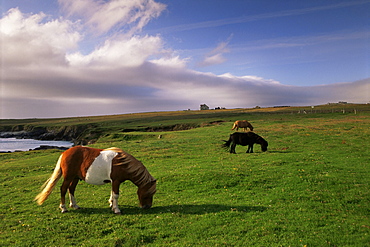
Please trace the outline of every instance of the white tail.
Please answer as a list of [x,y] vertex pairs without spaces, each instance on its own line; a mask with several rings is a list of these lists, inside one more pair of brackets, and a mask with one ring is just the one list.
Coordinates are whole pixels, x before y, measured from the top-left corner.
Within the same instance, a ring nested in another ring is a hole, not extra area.
[[53,173],[50,178],[46,181],[42,187],[43,188],[42,192],[37,195],[34,200],[40,205],[47,199],[56,185],[58,181],[61,177],[62,176],[62,172],[60,164],[61,163],[62,155],[60,155],[60,156],[57,163]]

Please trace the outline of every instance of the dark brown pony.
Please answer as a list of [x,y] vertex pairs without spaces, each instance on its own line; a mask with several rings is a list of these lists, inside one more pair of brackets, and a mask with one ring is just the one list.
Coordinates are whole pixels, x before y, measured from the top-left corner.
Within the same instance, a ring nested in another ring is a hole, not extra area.
[[253,153],[253,145],[256,143],[261,145],[261,149],[263,152],[267,151],[268,143],[265,139],[258,135],[253,132],[245,132],[247,133],[241,132],[236,132],[232,134],[231,134],[228,141],[227,141],[222,145],[226,148],[230,148],[230,153],[236,153],[235,150],[236,145],[248,146],[246,153]]
[[235,128],[237,132],[239,128],[243,128],[244,132],[245,130],[246,132],[248,127],[251,131],[253,131],[253,127],[248,121],[244,120],[239,120],[235,121],[231,130],[235,130]]
[[131,155],[118,148],[98,149],[87,147],[77,146],[69,149],[60,155],[59,159],[53,173],[49,179],[45,182],[43,191],[34,198],[40,206],[46,200],[63,174],[64,180],[61,186],[61,197],[60,208],[63,213],[68,211],[65,205],[65,193],[69,190],[70,207],[77,209],[81,208],[77,204],[74,195],[75,189],[80,179],[90,184],[101,185],[107,183],[112,183],[112,189],[109,201],[113,211],[116,215],[122,213],[118,207],[119,189],[121,183],[128,180],[134,183],[138,188],[137,192],[141,208],[146,209],[152,207],[153,197],[156,191],[156,181],[149,173],[143,164]]

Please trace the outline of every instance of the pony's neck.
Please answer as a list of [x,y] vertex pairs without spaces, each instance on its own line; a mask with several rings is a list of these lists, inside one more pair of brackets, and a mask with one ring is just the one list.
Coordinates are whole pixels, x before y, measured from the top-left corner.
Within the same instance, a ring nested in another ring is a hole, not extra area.
[[131,155],[118,148],[111,148],[107,150],[112,150],[118,153],[116,157],[115,164],[112,165],[123,167],[122,168],[124,173],[126,174],[125,179],[129,180],[134,183],[137,187],[142,187],[154,180],[154,179],[149,173],[145,166],[138,160]]
[[256,141],[257,143],[262,145],[262,143],[263,145],[265,141],[262,137],[258,137]]
[[137,171],[133,173],[130,179],[130,181],[134,183],[138,188],[142,187],[146,185],[155,179],[149,174],[149,173],[145,167],[144,166],[140,168],[142,169],[135,170]]

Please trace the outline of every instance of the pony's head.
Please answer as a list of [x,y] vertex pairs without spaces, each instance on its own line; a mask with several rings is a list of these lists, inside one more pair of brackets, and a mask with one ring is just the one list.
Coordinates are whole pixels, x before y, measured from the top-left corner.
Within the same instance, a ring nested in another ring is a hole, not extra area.
[[155,179],[141,187],[139,187],[137,192],[140,204],[140,207],[144,209],[148,209],[152,207],[153,199],[153,197],[156,191],[156,181]]
[[260,139],[259,137],[259,141],[258,139],[260,146],[261,144],[261,149],[263,152],[267,151],[268,143],[266,140],[261,137]]

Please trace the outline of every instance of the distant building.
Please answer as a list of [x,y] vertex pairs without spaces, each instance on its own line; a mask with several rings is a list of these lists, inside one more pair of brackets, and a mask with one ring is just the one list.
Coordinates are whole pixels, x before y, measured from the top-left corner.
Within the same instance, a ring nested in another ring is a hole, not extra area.
[[200,106],[200,110],[209,110],[209,107],[205,104],[201,104]]
[[334,105],[343,104],[347,104],[349,103],[344,101],[340,101],[337,103],[330,103],[329,101],[328,105]]

